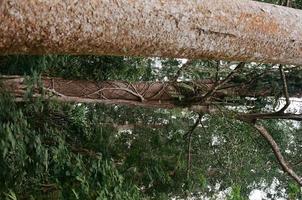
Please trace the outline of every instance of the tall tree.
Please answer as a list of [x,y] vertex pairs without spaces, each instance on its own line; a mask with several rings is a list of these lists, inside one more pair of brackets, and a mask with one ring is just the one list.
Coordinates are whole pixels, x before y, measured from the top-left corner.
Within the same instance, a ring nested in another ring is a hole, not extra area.
[[152,0],[126,1],[122,0],[116,1],[76,1],[72,0],[64,1],[34,1],[2,0],[0,7],[0,54],[70,54],[121,55],[152,56],[186,58],[201,58],[246,61],[257,61],[282,64],[302,64],[302,37],[302,11],[294,9],[252,1],[228,0],[202,1],[168,1]]

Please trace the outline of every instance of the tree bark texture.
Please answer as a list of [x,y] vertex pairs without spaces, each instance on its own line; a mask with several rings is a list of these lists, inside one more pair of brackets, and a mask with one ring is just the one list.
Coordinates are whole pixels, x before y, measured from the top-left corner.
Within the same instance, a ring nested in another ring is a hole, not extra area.
[[[170,108],[194,105],[195,104],[200,104],[201,99],[191,102],[189,100],[196,96],[200,96],[204,95],[213,88],[214,84],[211,80],[200,81],[194,85],[192,83],[176,82],[142,82],[130,83],[123,81],[112,81],[98,82],[83,80],[68,80],[57,78],[42,77],[41,82],[41,86],[34,86],[33,91],[33,97],[41,96],[44,92],[45,97],[54,99],[65,102],[92,103],[119,104],[131,105],[147,107],[164,108]],[[0,76],[0,87],[8,92],[21,101],[28,90],[29,87],[24,78],[19,76]],[[218,90],[212,95],[213,101],[221,101],[226,97],[230,97],[239,96],[243,97],[250,96],[254,97],[261,96],[269,96],[272,91],[266,89],[258,92],[247,90],[242,87],[232,88]],[[206,104],[209,102],[204,102],[202,103]]]
[[302,11],[295,9],[247,0],[161,0],[118,0],[114,1],[106,0],[66,0],[62,1],[56,0],[32,0],[28,1],[14,0],[0,0],[0,54],[75,54],[151,56],[202,59],[200,58],[243,61],[256,61],[268,63],[291,64],[302,65]]

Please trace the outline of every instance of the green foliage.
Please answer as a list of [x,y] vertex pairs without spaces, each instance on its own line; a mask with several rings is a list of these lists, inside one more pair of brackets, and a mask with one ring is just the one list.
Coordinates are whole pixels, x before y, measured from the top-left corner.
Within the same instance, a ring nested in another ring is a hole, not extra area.
[[241,194],[241,187],[239,186],[233,186],[230,194],[228,198],[228,200],[247,200],[247,198],[244,198]]
[[289,200],[293,200],[300,199],[302,198],[302,192],[301,187],[300,187],[295,183],[296,184],[290,183],[288,187]]
[[[0,154],[0,167],[1,171],[0,176],[1,181],[0,190],[1,199],[5,198],[12,199],[16,198],[21,199],[132,199],[139,199],[139,189],[125,180],[117,170],[114,163],[107,157],[104,157],[102,153],[89,150],[82,146],[80,142],[90,137],[87,129],[89,129],[83,120],[83,113],[81,109],[70,105],[62,106],[50,103],[46,104],[34,102],[23,105],[18,105],[12,102],[9,97],[3,94],[0,99],[0,119],[1,123],[0,132],[1,139]],[[95,132],[96,136],[103,133]]]
[[[215,198],[216,193],[232,188],[228,198],[234,200],[243,199],[255,188],[269,187],[276,177],[279,181],[279,188],[287,188],[288,178],[281,173],[270,148],[264,140],[248,125],[233,119],[232,113],[227,113],[223,116],[204,116],[201,125],[196,128],[192,137],[192,171],[188,180],[187,175],[187,140],[184,136],[196,119],[196,114],[184,109],[167,110],[157,109],[144,109],[135,107],[74,104],[67,104],[31,98],[31,89],[29,86],[26,102],[15,103],[10,96],[1,92],[0,103],[0,179],[0,198],[5,199],[167,199],[174,197],[181,198],[206,196]],[[178,60],[170,59],[163,60],[138,58],[82,56],[10,56],[2,57],[0,70],[2,74],[27,74],[32,76],[27,81],[30,86],[39,82],[39,75],[58,76],[70,79],[104,80],[150,81],[161,80],[172,80],[182,63]],[[192,80],[178,84],[182,96],[176,96],[180,102],[186,103],[187,99],[205,90],[195,82],[202,79],[224,79],[231,71],[228,67],[217,69],[217,62],[195,60],[190,68],[181,72],[180,80]],[[273,120],[265,122],[265,125],[283,150],[284,155],[291,160],[301,161],[301,128],[286,121]],[[267,71],[273,66],[258,66],[250,64],[232,79],[230,83],[239,84],[248,81],[252,77],[262,76],[251,81],[251,88],[260,89],[268,85],[275,85],[277,99],[280,95],[282,83],[277,70]],[[260,98],[253,102],[238,98],[229,98],[220,103],[252,107],[251,111],[258,111],[274,103],[266,98]],[[289,89],[292,94],[300,89],[300,71],[288,71]],[[300,198],[298,188],[290,184],[287,192],[291,198]],[[297,165],[293,168],[301,174],[301,167]],[[123,125],[134,125],[130,128],[122,129]],[[273,198],[285,196],[279,194]],[[164,67],[158,68],[159,62]],[[218,183],[220,189],[215,189]]]
[[152,61],[148,59],[120,57],[108,56],[77,56],[55,55],[39,56],[18,55],[14,56],[0,56],[0,73],[4,74],[23,75],[32,75],[34,72],[42,75],[72,79],[95,80],[99,81],[108,80],[122,80],[126,79],[132,81],[139,79],[146,81],[153,77],[151,68]]

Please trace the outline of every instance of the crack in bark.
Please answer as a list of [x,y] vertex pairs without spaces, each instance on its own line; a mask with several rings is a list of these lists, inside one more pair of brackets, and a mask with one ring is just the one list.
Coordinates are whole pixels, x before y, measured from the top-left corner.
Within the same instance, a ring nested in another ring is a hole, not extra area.
[[235,34],[223,32],[216,31],[203,29],[204,28],[195,28],[193,29],[197,30],[199,36],[201,36],[201,33],[206,34],[213,34],[220,37],[227,37],[225,36],[229,37],[233,37],[233,38],[237,37]]

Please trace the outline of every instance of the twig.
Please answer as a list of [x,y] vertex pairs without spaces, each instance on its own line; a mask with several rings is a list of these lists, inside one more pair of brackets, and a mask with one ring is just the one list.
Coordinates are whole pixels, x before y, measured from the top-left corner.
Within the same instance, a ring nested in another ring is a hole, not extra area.
[[301,187],[302,185],[302,180],[289,165],[281,153],[280,148],[268,131],[266,129],[264,126],[257,124],[252,125],[254,126],[263,137],[269,144],[270,145],[277,160],[281,166],[284,172],[288,173],[290,177],[292,177]]
[[176,82],[177,80],[180,76],[182,71],[186,70],[191,64],[192,66],[193,61],[191,60],[189,60],[181,66],[176,73],[176,75],[172,78],[172,82]]
[[293,164],[293,166],[294,166],[298,165],[302,163],[302,160],[299,161]]
[[138,93],[135,92],[127,88],[101,88],[103,89],[98,89],[98,90],[89,94],[85,95],[85,97],[88,97],[94,94],[96,94],[106,90],[119,90],[127,92],[133,95],[134,96],[139,97],[142,102],[145,101],[144,97]]
[[55,96],[62,97],[67,97],[65,95],[61,93],[56,91],[56,90],[43,87],[44,90],[49,92],[53,94],[54,95],[49,97],[51,97]]
[[220,67],[220,63],[221,62],[217,61],[216,66],[215,80],[217,83],[219,80],[219,73]]
[[288,90],[286,78],[282,65],[280,65],[279,68],[280,74],[283,84],[283,91],[286,101],[286,103],[279,111],[270,113],[261,113],[245,114],[239,115],[239,118],[245,118],[245,120],[251,122],[255,122],[259,119],[289,119],[298,121],[302,121],[302,114],[298,114],[284,113],[285,110],[289,107],[290,103]]
[[277,112],[279,113],[284,113],[285,110],[289,107],[290,103],[288,90],[286,78],[282,65],[279,66],[280,74],[282,79],[283,85],[283,92],[286,100],[286,104],[283,106],[284,107]]
[[237,73],[240,70],[244,67],[245,63],[241,62],[242,63],[239,63],[235,69],[223,80],[221,82],[217,82],[209,92],[205,94],[202,98],[202,102],[201,103],[207,102],[206,101],[210,98],[211,98],[214,93],[222,86],[232,79]]
[[187,158],[187,178],[189,181],[191,170],[191,159],[192,143],[192,139],[193,133],[196,128],[200,122],[203,116],[203,114],[199,114],[198,117],[198,118],[195,123],[191,128],[185,135],[184,137],[188,137]]

